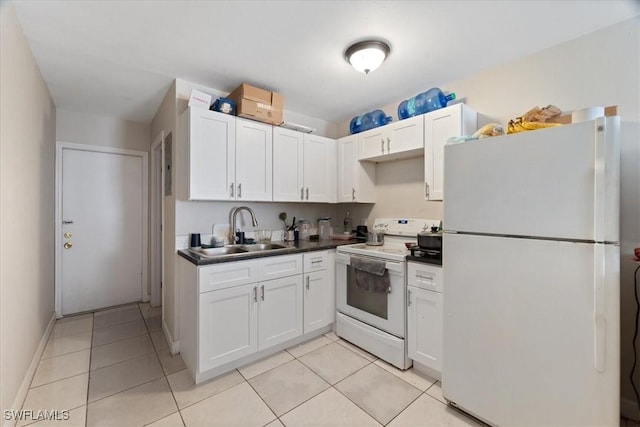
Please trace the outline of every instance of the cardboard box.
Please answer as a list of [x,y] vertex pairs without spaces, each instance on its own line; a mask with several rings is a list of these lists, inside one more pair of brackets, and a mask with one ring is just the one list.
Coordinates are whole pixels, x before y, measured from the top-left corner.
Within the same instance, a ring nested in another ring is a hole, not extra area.
[[226,97],[235,101],[236,105],[236,115],[242,117],[251,119],[274,125],[278,125],[282,123],[283,98],[279,93],[272,92],[243,83]]

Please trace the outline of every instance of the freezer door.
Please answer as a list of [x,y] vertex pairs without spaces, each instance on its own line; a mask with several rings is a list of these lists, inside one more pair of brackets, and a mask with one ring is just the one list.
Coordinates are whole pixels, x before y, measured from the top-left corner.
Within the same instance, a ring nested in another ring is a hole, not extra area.
[[468,412],[494,425],[511,426],[611,426],[619,424],[619,350],[619,246],[498,237],[445,234],[443,244],[446,249],[443,262],[444,280],[443,372],[442,387],[444,397]]
[[445,146],[444,215],[445,230],[493,234],[546,237],[557,239],[618,242],[619,221],[619,117],[607,117],[593,121]]

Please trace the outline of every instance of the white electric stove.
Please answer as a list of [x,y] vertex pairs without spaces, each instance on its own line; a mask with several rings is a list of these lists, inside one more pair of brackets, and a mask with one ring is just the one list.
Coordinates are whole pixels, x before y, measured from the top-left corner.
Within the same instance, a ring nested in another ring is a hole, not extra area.
[[[384,244],[379,246],[371,246],[364,243],[338,246],[336,257],[336,301],[337,309],[336,334],[401,369],[408,369],[411,365],[411,360],[407,358],[406,335],[406,257],[411,252],[405,247],[405,242],[417,243],[417,233],[439,225],[440,220],[400,218],[383,218],[374,220],[373,230],[385,229]],[[355,275],[351,261],[352,256],[370,260],[384,262],[390,285],[386,291],[364,290],[356,284]]]

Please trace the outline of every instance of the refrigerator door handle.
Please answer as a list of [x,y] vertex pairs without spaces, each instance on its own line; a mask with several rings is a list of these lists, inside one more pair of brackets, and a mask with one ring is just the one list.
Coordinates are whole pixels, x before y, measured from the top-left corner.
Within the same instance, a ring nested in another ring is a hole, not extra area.
[[[606,200],[605,196],[606,192],[605,161],[605,142],[603,132],[596,132],[595,138],[594,159],[594,231],[594,240],[597,242],[605,241],[605,206]],[[604,118],[597,120],[597,124],[604,124]]]
[[599,372],[605,372],[605,351],[606,347],[605,324],[605,260],[605,246],[602,244],[595,244],[594,247],[594,367]]

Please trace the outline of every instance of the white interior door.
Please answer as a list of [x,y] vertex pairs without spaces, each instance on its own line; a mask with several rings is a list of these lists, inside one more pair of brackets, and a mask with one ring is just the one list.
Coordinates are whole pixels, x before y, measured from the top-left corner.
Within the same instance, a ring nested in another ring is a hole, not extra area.
[[60,304],[61,314],[64,315],[142,300],[144,268],[143,239],[144,234],[146,194],[143,187],[146,172],[145,157],[110,152],[94,151],[63,147],[61,163],[61,222],[62,246],[59,250],[60,257]]

